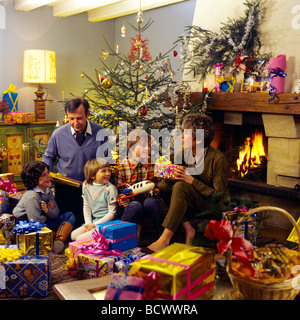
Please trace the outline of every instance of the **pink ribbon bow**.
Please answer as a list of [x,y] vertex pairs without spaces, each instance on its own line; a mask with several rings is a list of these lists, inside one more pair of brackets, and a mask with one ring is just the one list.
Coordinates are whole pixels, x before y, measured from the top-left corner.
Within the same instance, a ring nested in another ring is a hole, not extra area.
[[5,182],[0,176],[0,190],[2,190],[8,192],[9,194],[16,193],[18,191],[16,187],[15,188],[15,184],[10,182],[9,180],[5,180]]
[[214,220],[210,221],[205,231],[205,235],[212,240],[216,238],[221,241],[217,244],[218,252],[222,255],[229,247],[237,258],[244,266],[250,270],[253,276],[255,272],[249,260],[247,255],[244,250],[251,251],[252,254],[253,249],[253,245],[248,241],[240,237],[234,237],[234,230],[232,224],[227,220],[224,219],[220,221]]
[[95,229],[92,235],[95,241],[91,244],[87,244],[82,246],[82,253],[86,254],[89,253],[97,255],[112,255],[121,256],[122,254],[120,250],[106,250],[109,248],[110,240],[106,238]]
[[159,274],[153,271],[151,271],[145,278],[144,291],[143,296],[143,300],[153,300],[158,290],[160,289],[161,285],[162,276]]

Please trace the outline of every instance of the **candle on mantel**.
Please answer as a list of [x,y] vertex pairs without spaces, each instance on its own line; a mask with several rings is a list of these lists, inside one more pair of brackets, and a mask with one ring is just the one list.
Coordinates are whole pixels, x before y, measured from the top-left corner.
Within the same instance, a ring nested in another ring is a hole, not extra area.
[[204,82],[203,87],[203,91],[208,91],[208,89],[206,85],[206,82]]
[[62,100],[64,101],[65,100],[64,91],[62,91]]

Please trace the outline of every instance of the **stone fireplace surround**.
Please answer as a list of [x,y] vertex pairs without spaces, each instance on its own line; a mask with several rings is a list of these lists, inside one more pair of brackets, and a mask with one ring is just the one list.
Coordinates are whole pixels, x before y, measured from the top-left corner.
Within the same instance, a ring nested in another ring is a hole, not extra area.
[[[293,215],[296,220],[300,217],[300,191],[294,191],[295,185],[300,184],[300,94],[285,93],[276,95],[275,99],[269,103],[270,96],[266,93],[212,93],[211,97],[211,101],[208,107],[213,112],[223,113],[224,119],[224,124],[243,125],[242,121],[243,113],[247,113],[251,112],[260,113],[263,121],[264,130],[268,141],[268,146],[267,179],[266,183],[240,182],[230,178],[229,182],[231,197],[236,198],[248,198],[259,203],[259,205],[269,205],[282,208],[286,210]],[[272,235],[276,234],[280,240],[285,240],[292,228],[289,222],[279,215],[274,213],[274,217],[267,224],[266,233],[270,229]],[[202,98],[202,93],[194,93],[191,100],[198,101]]]

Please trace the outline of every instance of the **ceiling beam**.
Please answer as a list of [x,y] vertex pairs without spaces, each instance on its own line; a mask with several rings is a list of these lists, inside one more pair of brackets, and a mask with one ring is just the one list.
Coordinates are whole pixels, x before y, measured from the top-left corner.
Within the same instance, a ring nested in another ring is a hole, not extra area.
[[[135,0],[126,0],[119,3],[113,4],[102,8],[98,8],[93,10],[88,10],[88,20],[92,22],[102,21],[127,15],[137,13],[139,10],[139,1]],[[141,7],[142,11],[144,11],[180,2],[186,1],[188,0],[141,0]]]
[[58,0],[14,0],[15,4],[14,8],[17,10],[25,11],[29,11],[43,6],[46,5],[53,4],[56,2],[58,2]]
[[65,1],[61,1],[58,3],[53,5],[53,15],[56,17],[65,17],[76,14],[84,12],[91,9],[100,8],[107,6],[109,6],[112,4],[123,1],[124,0],[63,0]]

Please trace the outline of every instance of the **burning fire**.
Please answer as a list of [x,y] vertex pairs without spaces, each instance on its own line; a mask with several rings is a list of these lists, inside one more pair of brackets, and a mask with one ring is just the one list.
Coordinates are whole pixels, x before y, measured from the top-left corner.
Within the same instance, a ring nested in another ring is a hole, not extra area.
[[258,168],[261,164],[262,157],[266,157],[266,156],[263,145],[263,136],[262,132],[257,132],[257,131],[253,134],[252,135],[252,140],[250,137],[246,138],[245,142],[244,149],[239,152],[239,157],[236,162],[237,164],[237,170],[239,173],[241,177],[243,177],[248,173],[249,169]]

